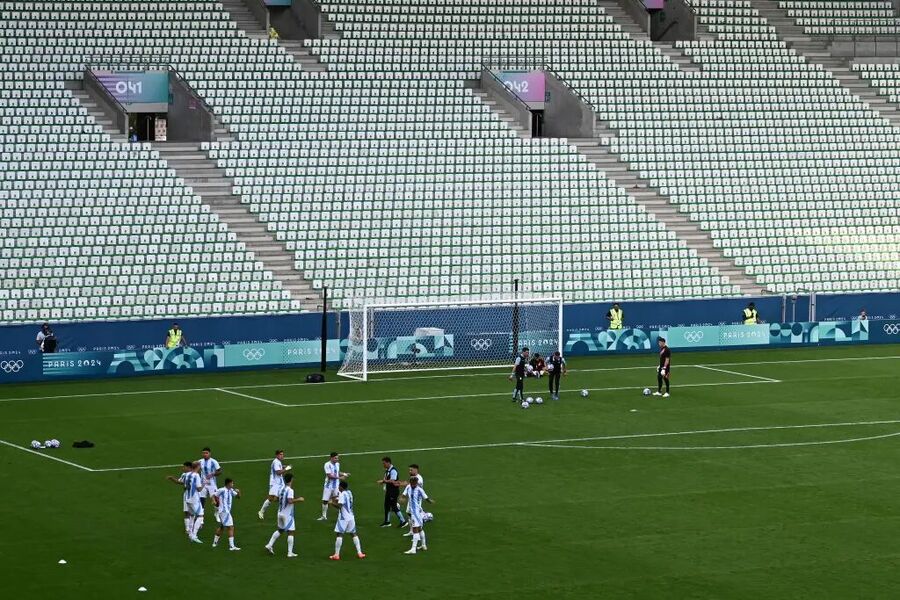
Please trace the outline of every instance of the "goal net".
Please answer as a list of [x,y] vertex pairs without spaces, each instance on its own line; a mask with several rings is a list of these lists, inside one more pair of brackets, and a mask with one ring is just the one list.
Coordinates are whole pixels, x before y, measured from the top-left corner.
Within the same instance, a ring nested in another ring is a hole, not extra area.
[[344,361],[338,373],[346,377],[365,380],[372,374],[400,371],[440,370],[510,366],[518,350],[525,346],[545,357],[562,348],[562,300],[558,298],[493,298],[475,300],[404,303],[376,302],[362,304],[358,309],[350,311],[348,339]]

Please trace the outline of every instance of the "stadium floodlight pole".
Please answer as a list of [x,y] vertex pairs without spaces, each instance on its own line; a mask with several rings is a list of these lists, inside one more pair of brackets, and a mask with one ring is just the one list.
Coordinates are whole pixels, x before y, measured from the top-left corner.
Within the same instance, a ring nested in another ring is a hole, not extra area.
[[325,373],[327,364],[327,354],[328,332],[327,322],[328,314],[327,308],[328,290],[328,286],[323,286],[322,299],[321,339],[321,347],[320,351],[321,355],[320,364],[320,369],[322,373]]

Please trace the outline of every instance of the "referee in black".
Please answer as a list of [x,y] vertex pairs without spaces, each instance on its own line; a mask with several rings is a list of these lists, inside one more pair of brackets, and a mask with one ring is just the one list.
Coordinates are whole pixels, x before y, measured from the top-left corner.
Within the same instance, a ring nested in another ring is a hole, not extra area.
[[[659,353],[659,365],[657,374],[658,386],[658,390],[652,395],[657,396],[661,396],[665,398],[669,398],[670,383],[669,383],[671,363],[671,350],[667,345],[666,338],[658,337]],[[665,393],[662,392],[663,385],[665,385]]]
[[384,502],[384,520],[380,527],[391,527],[390,516],[392,512],[396,514],[398,518],[400,527],[404,527],[407,523],[399,506],[398,499],[400,494],[399,481],[399,475],[397,469],[393,466],[391,458],[388,455],[382,458],[384,470],[384,477],[377,482],[382,485],[385,493]]
[[523,347],[522,352],[518,354],[514,363],[513,370],[509,377],[510,381],[515,378],[516,383],[516,387],[513,393],[512,402],[522,402],[524,399],[523,394],[525,375],[526,377],[526,367],[529,363],[529,359],[530,351],[528,347]]

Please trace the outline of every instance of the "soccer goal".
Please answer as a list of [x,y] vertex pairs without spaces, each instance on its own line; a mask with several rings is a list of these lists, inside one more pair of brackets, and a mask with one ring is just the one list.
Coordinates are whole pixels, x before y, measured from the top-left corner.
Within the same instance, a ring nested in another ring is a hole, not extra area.
[[350,311],[348,339],[344,361],[338,373],[345,377],[366,381],[371,374],[405,371],[445,370],[510,366],[518,350],[524,345],[545,356],[562,349],[562,300],[558,298],[526,298],[500,298],[427,302],[382,302],[362,303],[358,309]]

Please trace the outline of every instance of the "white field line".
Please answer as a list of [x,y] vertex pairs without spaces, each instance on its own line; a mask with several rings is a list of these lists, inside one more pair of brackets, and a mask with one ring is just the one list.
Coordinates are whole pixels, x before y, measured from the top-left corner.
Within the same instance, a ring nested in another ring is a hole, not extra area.
[[543,443],[523,444],[525,446],[536,448],[577,449],[622,450],[669,451],[731,450],[738,449],[763,449],[843,444],[884,439],[900,436],[900,432],[857,438],[788,443],[717,446],[606,446],[563,444],[547,444]]
[[[743,427],[651,433],[610,435],[589,437],[473,444],[450,446],[390,449],[352,452],[342,452],[341,456],[363,456],[438,451],[515,447],[528,447],[591,441],[618,440],[724,433],[758,431],[827,428],[900,424],[900,420],[884,420],[880,421],[870,421],[771,426]],[[179,467],[182,463],[172,464],[93,469],[86,469],[94,472],[114,472],[164,469]],[[263,458],[220,461],[222,465],[249,463],[270,462],[272,457]],[[284,460],[299,460],[322,459],[326,454],[289,456]]]
[[225,393],[249,399],[281,407],[289,407],[293,405],[291,405],[278,402],[254,396],[231,390],[223,388],[213,388],[216,390]]
[[[245,390],[286,387],[304,386],[309,385],[304,382],[292,382],[294,383],[260,384],[229,386],[225,388],[211,387],[129,391],[115,391],[96,393],[10,398],[0,398],[0,403],[34,400],[44,400],[136,395],[214,391],[226,389],[233,390]],[[811,363],[881,360],[900,360],[900,355],[855,357],[769,361],[735,362],[704,364],[679,364],[675,365],[679,370],[683,368],[768,365],[777,365]],[[403,377],[373,378],[366,385],[382,382],[427,379],[443,379],[467,377],[497,376],[499,374],[509,374],[509,369],[495,372],[468,374],[453,374]],[[628,366],[585,369],[570,369],[569,373],[581,373],[632,370],[652,370],[656,366]],[[318,385],[353,383],[361,384],[361,382],[353,380],[326,382]],[[741,374],[748,377],[752,376]]]
[[781,381],[776,379],[754,375],[739,372],[735,371],[716,368],[704,365],[694,365],[698,368],[716,372],[729,374],[749,378],[755,379],[772,383],[781,383]]
[[[437,400],[452,400],[493,397],[512,397],[509,391],[501,392],[474,394],[413,397],[338,401],[314,402],[294,404],[277,403],[273,401],[244,394],[235,394],[247,398],[264,402],[287,408],[302,408],[350,405],[396,403]],[[751,381],[698,383],[683,384],[679,385],[680,388],[691,387],[712,387],[734,385],[743,385],[773,383],[781,383],[775,380]],[[586,388],[590,392],[602,392],[632,390],[642,390],[645,386],[623,386],[621,387]],[[580,390],[563,390],[560,394],[580,394]],[[220,391],[231,393],[227,388]]]
[[86,471],[91,472],[95,470],[76,463],[59,458],[45,453],[39,452],[33,449],[15,444],[4,440],[0,440],[0,444],[26,452],[47,459],[61,463]]

